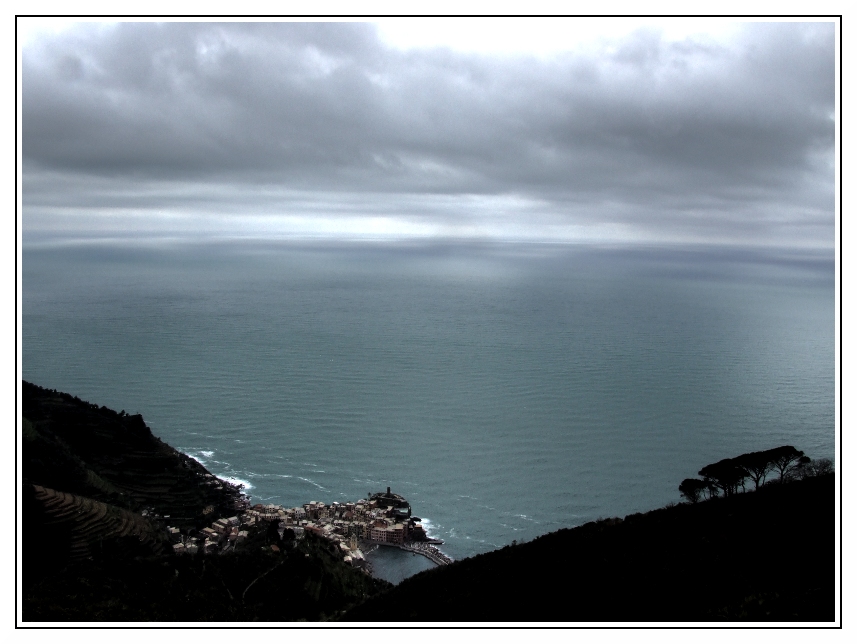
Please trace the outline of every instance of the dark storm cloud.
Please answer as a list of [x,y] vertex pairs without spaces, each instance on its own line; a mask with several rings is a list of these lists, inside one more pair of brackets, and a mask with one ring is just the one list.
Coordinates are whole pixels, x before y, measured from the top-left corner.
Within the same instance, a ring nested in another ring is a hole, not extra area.
[[111,26],[83,26],[26,46],[22,61],[24,203],[46,223],[56,209],[178,209],[183,211],[274,214],[298,207],[309,213],[394,213],[422,221],[459,222],[471,216],[468,208],[455,209],[455,199],[485,197],[490,208],[507,198],[519,201],[501,225],[616,225],[653,235],[767,239],[805,234],[833,242],[834,30],[833,24],[749,24],[733,39],[667,41],[647,28],[609,46],[549,58],[465,54],[442,48],[402,51],[386,47],[370,24],[162,24],[128,23]]

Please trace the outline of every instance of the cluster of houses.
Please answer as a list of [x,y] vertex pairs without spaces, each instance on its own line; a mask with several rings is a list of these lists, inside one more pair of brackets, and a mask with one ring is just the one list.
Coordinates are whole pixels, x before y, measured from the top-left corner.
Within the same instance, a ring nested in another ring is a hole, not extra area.
[[330,504],[314,501],[299,507],[287,508],[275,504],[246,506],[238,515],[217,520],[194,536],[183,535],[177,527],[167,527],[175,554],[195,554],[201,550],[207,554],[227,552],[247,539],[250,529],[276,521],[281,538],[286,530],[291,530],[298,540],[306,533],[311,533],[336,544],[345,562],[358,567],[365,567],[365,558],[359,546],[359,540],[403,546],[411,542],[430,542],[418,518],[411,516],[410,507],[404,499],[387,488],[387,493],[377,493],[353,503],[334,502]]
[[213,522],[210,527],[203,528],[196,536],[183,535],[178,528],[168,526],[167,531],[173,544],[173,552],[178,555],[187,554],[195,554],[201,550],[207,554],[227,551],[231,547],[244,541],[250,533],[246,530],[242,530],[242,520],[237,516],[226,518],[221,518]]

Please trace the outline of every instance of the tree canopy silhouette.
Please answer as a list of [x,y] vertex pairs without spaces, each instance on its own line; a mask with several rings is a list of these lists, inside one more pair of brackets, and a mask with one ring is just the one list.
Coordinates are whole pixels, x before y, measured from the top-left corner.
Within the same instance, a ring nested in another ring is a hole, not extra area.
[[778,472],[781,483],[791,478],[800,479],[833,472],[833,462],[828,458],[812,460],[794,447],[786,445],[771,449],[747,453],[734,458],[729,458],[704,466],[698,473],[703,479],[684,479],[679,486],[680,494],[691,503],[697,503],[706,491],[709,499],[721,495],[726,497],[731,496],[738,492],[739,487],[745,492],[745,478],[753,480],[756,490],[765,483],[766,476],[774,471]]
[[801,458],[805,456],[803,451],[798,450],[792,446],[783,446],[772,450],[771,460],[773,467],[780,474],[779,479],[782,483],[788,475],[794,470],[799,463]]
[[760,484],[764,484],[766,476],[775,468],[772,460],[775,450],[766,450],[762,451],[754,452],[743,454],[734,460],[744,469],[746,476],[753,480],[755,485],[755,489],[759,489]]
[[831,458],[823,458],[819,459],[810,459],[800,467],[800,474],[801,478],[806,478],[825,475],[834,472],[834,464]]
[[705,482],[712,488],[723,492],[723,496],[730,496],[736,493],[739,486],[743,488],[744,484],[744,480],[747,475],[743,467],[734,459],[727,458],[712,464],[707,465],[699,471],[699,475],[704,477]]
[[690,503],[697,503],[700,499],[703,493],[708,487],[705,481],[698,479],[684,479],[678,488],[680,492]]

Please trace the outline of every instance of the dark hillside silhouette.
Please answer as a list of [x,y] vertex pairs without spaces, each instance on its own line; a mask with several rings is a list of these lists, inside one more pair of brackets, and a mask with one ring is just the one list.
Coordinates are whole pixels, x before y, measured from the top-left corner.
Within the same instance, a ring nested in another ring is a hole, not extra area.
[[754,492],[738,494],[588,524],[547,534],[528,543],[507,547],[417,575],[346,613],[345,621],[495,622],[834,621],[834,475],[827,474],[781,485],[767,485]]

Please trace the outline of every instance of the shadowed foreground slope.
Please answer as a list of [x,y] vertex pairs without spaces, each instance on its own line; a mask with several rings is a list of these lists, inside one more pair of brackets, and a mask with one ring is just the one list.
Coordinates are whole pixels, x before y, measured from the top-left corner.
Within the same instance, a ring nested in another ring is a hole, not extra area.
[[545,622],[702,621],[834,621],[834,609],[834,478],[832,474],[784,484],[770,484],[757,491],[691,505],[685,504],[619,519],[609,519],[547,534],[528,543],[507,547],[419,574],[347,612],[344,621]]

